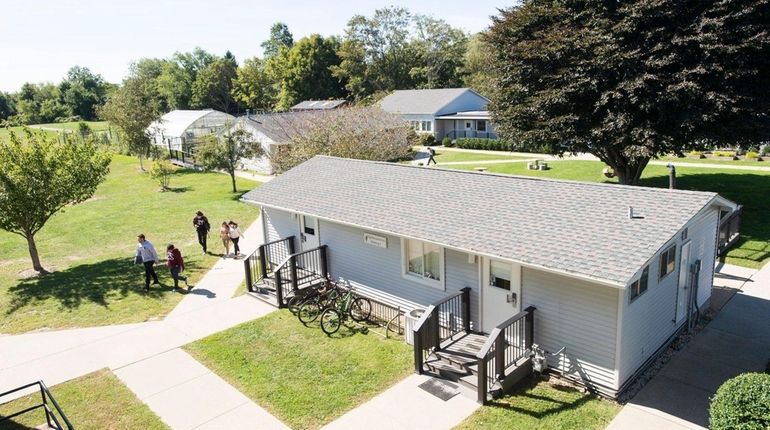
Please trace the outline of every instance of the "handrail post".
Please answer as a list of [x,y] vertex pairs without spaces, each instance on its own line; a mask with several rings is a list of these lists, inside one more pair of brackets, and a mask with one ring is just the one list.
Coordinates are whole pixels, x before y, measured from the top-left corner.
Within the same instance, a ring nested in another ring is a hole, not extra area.
[[495,376],[494,374],[495,379],[502,380],[505,376],[505,369],[506,365],[505,360],[505,330],[501,330],[498,334],[495,340],[495,349],[494,353],[495,357],[495,370],[494,368]]
[[294,242],[295,236],[291,236],[288,238],[288,254],[291,255],[295,253],[295,246]]
[[253,286],[251,269],[250,264],[250,258],[244,259],[245,278],[247,289],[250,292],[254,292]]
[[328,277],[327,256],[327,245],[322,245],[320,249],[320,258],[321,272],[322,278],[326,279]]
[[534,313],[536,309],[534,306],[530,306],[525,309],[527,313],[525,317],[525,349],[531,350],[533,344],[534,336]]
[[414,356],[415,370],[417,374],[423,374],[423,361],[422,342],[422,334],[421,330],[414,330],[413,334]]
[[265,249],[264,245],[261,245],[257,250],[260,275],[261,276],[263,277],[267,275],[267,264],[265,254]]
[[470,325],[470,287],[466,287],[461,290],[462,292],[461,300],[462,308],[462,315],[465,333],[470,333],[471,330]]
[[275,271],[276,298],[278,303],[278,307],[280,308],[284,307],[283,298],[282,279],[281,270]]
[[290,271],[290,275],[292,288],[295,292],[298,288],[297,277],[297,273],[296,260],[294,257],[290,257],[289,263]]
[[478,359],[477,368],[477,402],[483,405],[487,403],[487,360],[486,356]]

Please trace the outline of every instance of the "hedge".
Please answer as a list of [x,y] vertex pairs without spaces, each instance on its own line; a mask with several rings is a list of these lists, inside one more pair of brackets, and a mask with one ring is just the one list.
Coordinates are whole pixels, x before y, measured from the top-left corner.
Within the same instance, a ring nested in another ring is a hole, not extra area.
[[709,416],[711,430],[765,430],[770,429],[770,374],[756,373],[745,373],[723,383],[711,400]]
[[455,140],[455,144],[458,148],[467,149],[495,150],[500,151],[513,151],[513,145],[508,141],[500,139],[476,138],[459,138]]

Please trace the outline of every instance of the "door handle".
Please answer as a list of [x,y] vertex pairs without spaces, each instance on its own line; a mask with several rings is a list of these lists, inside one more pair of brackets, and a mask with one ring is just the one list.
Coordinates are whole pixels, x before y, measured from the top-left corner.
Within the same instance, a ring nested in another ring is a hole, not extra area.
[[516,293],[512,293],[506,296],[506,300],[507,302],[512,304],[512,306],[516,306],[517,300],[517,295]]

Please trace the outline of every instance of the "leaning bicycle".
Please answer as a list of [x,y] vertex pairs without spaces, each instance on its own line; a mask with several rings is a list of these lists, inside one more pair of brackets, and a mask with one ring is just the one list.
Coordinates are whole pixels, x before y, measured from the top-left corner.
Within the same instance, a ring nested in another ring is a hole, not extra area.
[[325,309],[320,316],[320,322],[321,328],[328,336],[337,332],[342,324],[349,318],[357,322],[362,322],[368,319],[371,314],[372,308],[372,304],[368,299],[361,297],[354,297],[352,288],[333,302],[332,306]]
[[296,313],[299,320],[306,325],[316,320],[325,308],[334,306],[334,302],[340,297],[340,292],[334,283],[327,281],[322,287],[318,289],[317,293],[302,302]]

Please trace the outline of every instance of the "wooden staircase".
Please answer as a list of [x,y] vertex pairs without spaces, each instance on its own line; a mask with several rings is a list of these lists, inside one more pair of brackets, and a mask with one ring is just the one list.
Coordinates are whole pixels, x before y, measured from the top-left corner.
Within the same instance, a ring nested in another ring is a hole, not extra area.
[[[475,399],[478,388],[478,355],[488,338],[488,334],[468,333],[454,339],[450,339],[444,342],[440,350],[432,352],[424,362],[426,372],[434,376],[457,383],[469,390],[468,395]],[[502,387],[493,380],[489,380],[490,384],[497,385],[497,390],[489,393],[490,397],[496,394]]]

